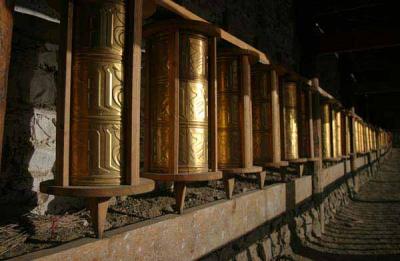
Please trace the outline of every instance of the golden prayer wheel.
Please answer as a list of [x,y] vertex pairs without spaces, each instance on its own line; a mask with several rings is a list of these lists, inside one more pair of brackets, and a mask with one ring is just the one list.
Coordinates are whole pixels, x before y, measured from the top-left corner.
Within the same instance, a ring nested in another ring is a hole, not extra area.
[[215,54],[215,37],[217,33],[216,28],[203,22],[173,20],[149,25],[144,28],[144,34],[146,41],[148,72],[149,77],[145,101],[146,105],[146,119],[144,176],[155,179],[178,181],[186,181],[218,179],[223,175],[214,168],[211,172],[214,157],[209,160],[209,143],[213,151],[216,151],[209,140],[215,134],[210,125],[210,116],[215,117],[215,112],[209,110],[209,99],[213,93],[210,86],[213,82],[209,74],[215,67],[209,53]]
[[[217,74],[218,96],[218,158],[219,168],[226,172],[230,169],[247,168],[253,168],[253,147],[252,114],[252,108],[250,59],[255,58],[254,54],[244,51],[236,49],[226,49],[218,53],[218,70]],[[257,171],[262,169],[257,166]]]
[[330,105],[326,102],[322,104],[321,114],[322,130],[322,157],[323,159],[327,159],[332,157],[331,150],[331,126],[330,121]]
[[298,133],[298,112],[297,89],[297,83],[288,81],[284,83],[283,92],[283,105],[282,109],[283,113],[283,123],[284,145],[284,154],[285,160],[294,160],[299,158]]
[[272,116],[271,112],[272,108],[271,101],[271,83],[272,71],[266,68],[263,65],[253,66],[252,77],[252,97],[253,133],[253,155],[255,164],[263,165],[268,162],[272,162],[273,158],[272,145]]
[[345,154],[348,155],[351,153],[351,137],[350,126],[350,122],[349,115],[345,115],[344,119],[345,129]]
[[124,157],[124,145],[122,124],[124,103],[124,65],[123,61],[125,38],[126,1],[118,0],[111,1],[101,0],[89,4],[85,1],[75,1],[74,12],[73,49],[72,62],[71,124],[70,185],[120,185],[124,183],[125,179],[122,168]]
[[299,130],[298,128],[299,136],[299,151],[300,155],[299,156],[303,158],[311,158],[313,157],[310,152],[310,136],[309,127],[308,108],[307,110],[308,104],[308,94],[305,89],[301,88],[300,88],[298,94],[299,106]]
[[61,39],[59,56],[60,80],[57,104],[57,171],[54,180],[41,181],[40,188],[41,193],[72,197],[86,198],[96,236],[100,238],[103,236],[109,200],[112,196],[124,196],[145,193],[154,189],[154,181],[140,177],[139,168],[139,117],[140,67],[133,64],[141,60],[140,46],[142,38],[140,34],[129,34],[135,27],[140,28],[142,24],[141,11],[127,14],[128,10],[137,10],[142,7],[142,1],[110,0],[100,0],[94,1],[77,0],[73,1],[60,1],[61,11]]
[[335,121],[336,145],[336,153],[335,157],[341,157],[342,155],[342,132],[341,117],[341,113],[340,111],[336,111],[334,112],[335,116]]
[[337,148],[338,150],[337,141],[337,131],[336,118],[336,114],[335,110],[331,107],[330,113],[331,117],[331,131],[332,149],[332,157],[334,158],[338,157],[338,155]]

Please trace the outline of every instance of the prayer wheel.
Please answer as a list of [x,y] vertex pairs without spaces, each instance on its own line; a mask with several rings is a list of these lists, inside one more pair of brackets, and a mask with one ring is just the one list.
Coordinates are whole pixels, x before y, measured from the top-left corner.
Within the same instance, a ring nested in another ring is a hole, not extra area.
[[148,192],[154,189],[154,181],[140,177],[139,145],[140,93],[140,69],[141,53],[140,49],[142,36],[136,32],[142,25],[141,11],[128,14],[128,10],[132,11],[142,9],[142,1],[110,0],[100,0],[94,1],[77,0],[73,1],[60,1],[61,19],[61,34],[59,68],[60,68],[57,104],[57,129],[56,172],[55,179],[45,181],[40,184],[40,192],[60,196],[86,198],[95,232],[100,239],[103,235],[109,201],[110,197],[133,195]]
[[338,157],[338,153],[337,148],[338,150],[337,141],[338,141],[337,134],[336,114],[335,109],[334,111],[333,106],[331,106],[330,114],[331,116],[331,130],[332,152],[332,156],[333,158],[337,158]]
[[284,154],[285,160],[294,160],[299,158],[298,130],[298,111],[297,88],[297,83],[288,81],[290,82],[285,82],[283,90],[283,121],[284,129],[283,127],[284,141]]
[[[219,168],[224,172],[227,189],[227,195],[229,199],[232,195],[235,174],[260,174],[262,171],[262,167],[253,165],[253,139],[252,106],[251,83],[251,69],[250,64],[257,56],[253,53],[238,49],[225,49],[218,53],[218,69],[217,74],[218,96],[218,160]],[[260,187],[263,187],[263,180],[260,179]],[[267,119],[258,119],[266,123]],[[263,129],[264,133],[269,131]],[[260,117],[268,115],[264,114]],[[258,122],[256,124],[263,124]]]
[[345,154],[346,155],[350,155],[351,151],[351,137],[350,126],[350,122],[349,115],[345,115],[344,117],[345,133],[345,149],[343,150]]
[[271,109],[272,111],[271,96],[271,83],[272,71],[267,69],[264,65],[253,66],[252,77],[252,98],[253,96],[252,104],[253,126],[253,143],[254,163],[260,165],[264,165],[265,163],[273,161],[272,140],[272,116]]
[[125,1],[120,0],[110,1],[104,0],[88,4],[84,1],[75,1],[74,12],[73,49],[71,109],[71,155],[70,184],[75,186],[106,185],[124,185],[125,179],[123,168],[125,143],[122,124],[125,103],[124,92],[124,61],[123,63],[125,41],[126,5]]
[[309,104],[308,103],[308,94],[306,89],[304,88],[300,88],[298,93],[299,107],[299,130],[298,128],[299,136],[299,153],[301,158],[312,158],[313,156],[310,151],[310,137],[308,109],[307,108]]
[[336,153],[335,157],[341,157],[342,155],[342,132],[341,117],[341,113],[339,110],[334,112],[335,116],[335,123],[336,141]]
[[322,104],[321,114],[322,130],[322,157],[323,159],[327,159],[332,157],[331,150],[331,134],[330,113],[330,105],[326,102]]
[[145,100],[145,155],[143,176],[156,180],[175,181],[175,188],[177,204],[182,213],[185,190],[185,182],[210,180],[222,178],[222,173],[217,171],[215,155],[216,151],[215,128],[216,124],[215,99],[216,36],[217,32],[216,28],[204,22],[172,20],[148,25],[144,29],[144,34],[146,41],[148,72]]

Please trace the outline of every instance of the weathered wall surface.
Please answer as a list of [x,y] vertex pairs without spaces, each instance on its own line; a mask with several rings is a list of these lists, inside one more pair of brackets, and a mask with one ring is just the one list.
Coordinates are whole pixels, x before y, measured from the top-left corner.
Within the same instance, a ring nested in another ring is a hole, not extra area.
[[3,161],[4,171],[0,185],[0,201],[3,203],[11,201],[24,202],[30,202],[34,208],[36,199],[40,208],[45,207],[47,200],[47,196],[37,194],[40,182],[53,177],[52,171],[55,160],[55,136],[56,130],[55,126],[56,118],[55,106],[56,88],[57,56],[58,46],[56,45],[33,40],[25,37],[17,32],[13,38],[12,58],[10,71],[6,120],[5,119],[4,157]]

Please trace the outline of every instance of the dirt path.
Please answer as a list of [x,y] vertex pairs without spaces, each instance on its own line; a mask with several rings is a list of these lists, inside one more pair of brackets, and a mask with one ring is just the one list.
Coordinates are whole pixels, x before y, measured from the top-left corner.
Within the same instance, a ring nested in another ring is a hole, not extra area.
[[400,260],[400,150],[393,150],[392,156],[382,167],[379,174],[367,183],[347,206],[337,213],[334,219],[325,227],[325,231],[320,239],[312,242],[310,252],[314,252],[309,257],[316,260]]

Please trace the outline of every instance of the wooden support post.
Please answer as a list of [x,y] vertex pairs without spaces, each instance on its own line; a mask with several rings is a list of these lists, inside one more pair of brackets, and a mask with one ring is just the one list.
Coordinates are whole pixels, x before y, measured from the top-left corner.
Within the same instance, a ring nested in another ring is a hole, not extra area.
[[[321,171],[322,169],[322,128],[320,96],[316,95],[311,99],[312,115],[313,124],[312,127],[314,129],[313,136],[314,152],[314,156],[317,160],[312,162],[310,167],[313,179],[312,178],[313,194],[319,208],[319,216],[321,227],[321,233],[323,233],[325,228],[325,214],[323,201],[324,195],[324,189],[322,183]],[[319,87],[319,79],[315,77],[312,81],[312,90],[317,91]]]
[[279,82],[278,75],[276,70],[272,70],[271,73],[271,106],[272,128],[272,145],[273,157],[272,162],[277,163],[281,161],[281,141],[280,118],[280,113],[279,90]]
[[253,135],[252,128],[252,114],[251,91],[251,73],[249,57],[248,55],[242,55],[242,91],[243,107],[242,111],[243,115],[242,120],[243,118],[242,137],[242,168],[248,168],[253,166],[253,148],[252,139]]
[[106,221],[106,217],[109,203],[109,197],[97,197],[93,198],[88,198],[87,200],[88,208],[90,211],[91,218],[95,234],[97,238],[103,238],[104,230]]
[[9,66],[11,55],[12,36],[13,28],[13,17],[14,1],[8,1],[2,0],[0,3],[0,68],[0,168],[1,170],[2,151],[5,119],[7,95],[8,79]]
[[131,100],[128,103],[128,111],[127,115],[128,121],[127,120],[128,126],[127,130],[130,130],[127,136],[129,146],[127,146],[127,156],[128,162],[126,172],[126,184],[133,185],[138,185],[140,181],[140,124],[136,124],[140,122],[140,111],[141,67],[142,28],[142,22],[143,0],[135,0],[133,1],[129,1],[129,12],[130,28],[128,28],[130,32],[128,42],[128,54],[126,80],[127,97]]
[[62,9],[61,18],[60,48],[59,55],[59,80],[57,90],[57,112],[56,145],[56,162],[57,174],[55,178],[56,185],[63,186],[69,186],[70,144],[70,126],[71,104],[71,81],[72,59],[73,18],[73,10],[74,8],[72,0],[63,0],[61,5]]
[[175,195],[176,203],[175,207],[177,211],[181,214],[183,213],[185,197],[186,195],[186,191],[187,185],[186,187],[186,182],[175,182],[174,185],[174,191]]

